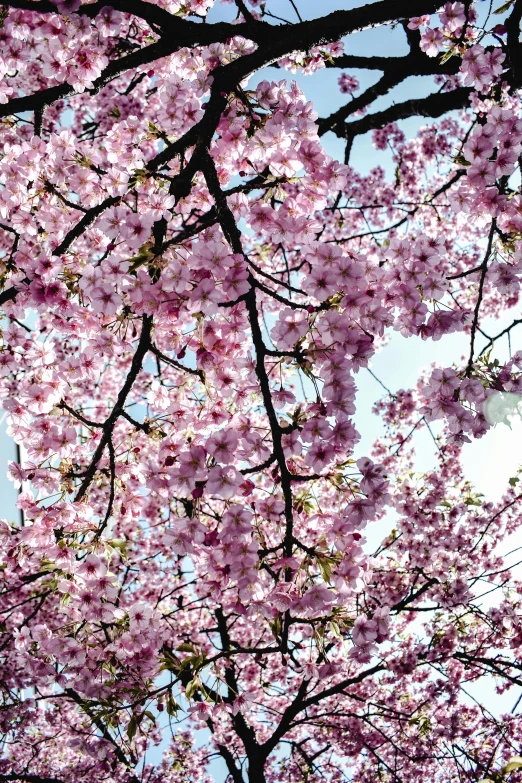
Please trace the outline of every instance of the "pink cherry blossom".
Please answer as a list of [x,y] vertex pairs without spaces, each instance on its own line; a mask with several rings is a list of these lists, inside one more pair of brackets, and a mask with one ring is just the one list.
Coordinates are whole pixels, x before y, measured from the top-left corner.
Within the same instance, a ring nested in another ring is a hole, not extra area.
[[[521,414],[520,296],[522,272],[520,9],[517,1],[490,18],[477,2],[417,2],[409,20],[391,2],[303,11],[298,2],[198,0],[115,3],[17,1],[2,8],[0,62],[0,398],[5,436],[19,451],[4,468],[17,491],[4,496],[0,524],[0,677],[2,686],[0,779],[78,783],[208,783],[224,775],[240,783],[412,781],[501,780],[522,739],[522,718],[514,705],[522,643],[521,586],[513,542],[520,532],[520,483],[516,470],[494,498],[468,478],[469,457]],[[392,52],[382,26],[398,38]],[[350,36],[365,29],[362,49]],[[496,703],[485,697],[494,678]]]
[[440,28],[433,29],[428,26],[425,31],[422,33],[420,47],[429,57],[436,57],[442,47],[443,41],[443,35]]

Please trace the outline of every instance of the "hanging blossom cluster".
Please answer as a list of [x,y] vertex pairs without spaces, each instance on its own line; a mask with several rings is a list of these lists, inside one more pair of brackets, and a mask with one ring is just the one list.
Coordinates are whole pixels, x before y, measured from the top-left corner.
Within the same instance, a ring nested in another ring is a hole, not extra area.
[[[419,18],[409,19],[408,3],[377,3],[306,22],[277,20],[269,2],[224,3],[234,22],[213,22],[209,0],[99,3],[37,0],[4,5],[0,35],[0,269],[1,293],[0,393],[9,434],[20,447],[20,459],[9,464],[20,518],[0,520],[1,774],[8,780],[210,783],[218,755],[234,783],[295,781],[454,780],[463,768],[474,778],[521,781],[516,755],[522,728],[516,712],[498,717],[463,698],[461,689],[490,673],[502,691],[520,685],[521,585],[499,548],[520,527],[516,476],[498,504],[487,503],[465,481],[460,463],[460,446],[495,423],[494,399],[513,400],[522,390],[521,353],[500,365],[481,320],[518,304],[521,272],[521,195],[515,179],[522,148],[517,7],[493,31],[482,24],[474,4],[419,2]],[[320,68],[388,68],[381,58],[354,56],[341,37],[389,21],[401,23],[409,43],[411,72],[432,75],[440,86],[420,113],[438,118],[409,139],[397,122],[416,106],[371,113],[371,103],[392,81],[361,91],[359,80],[343,69],[337,85],[349,102],[321,119],[299,85],[286,76],[250,78],[272,64],[309,76]],[[413,391],[388,392],[376,408],[387,429],[368,455],[361,451],[357,404],[359,379],[393,331],[426,345],[457,332],[469,335],[470,356],[463,366],[429,369]],[[394,163],[394,178],[379,167],[359,173],[351,143],[370,130],[376,151],[387,150]],[[414,472],[413,433],[422,429],[433,435],[440,465],[420,478]],[[329,155],[321,138],[330,131],[346,142],[344,163]],[[484,581],[494,594],[491,609],[480,604]],[[192,730],[205,731],[204,748]]]
[[[522,149],[522,123],[515,112],[516,105],[508,103],[512,110],[493,105],[487,115],[487,121],[473,129],[462,149],[463,162],[466,166],[465,175],[449,199],[455,214],[464,213],[477,224],[490,229],[484,256],[474,270],[468,271],[478,282],[479,293],[474,312],[467,315],[476,325],[485,284],[489,284],[513,304],[519,296],[521,270],[519,249],[510,254],[507,244],[512,236],[516,237],[520,234],[521,196],[512,192],[509,181],[517,166]],[[521,388],[520,371],[513,360],[501,367],[474,365],[472,350],[467,366],[459,372],[451,368],[435,370],[425,390],[426,402],[425,412],[431,420],[445,417],[456,439],[469,441],[468,433],[481,437],[489,425],[482,412],[488,395],[500,392],[519,393]]]

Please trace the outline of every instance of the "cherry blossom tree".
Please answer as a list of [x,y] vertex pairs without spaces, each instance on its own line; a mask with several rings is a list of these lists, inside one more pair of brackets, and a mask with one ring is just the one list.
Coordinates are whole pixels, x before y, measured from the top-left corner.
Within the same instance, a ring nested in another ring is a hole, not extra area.
[[[298,0],[151,0],[12,0],[1,5],[0,94],[1,397],[10,434],[22,452],[8,472],[19,489],[20,519],[0,520],[1,780],[34,783],[209,783],[219,758],[228,783],[522,781],[522,721],[516,710],[499,715],[479,692],[486,679],[515,701],[522,683],[522,584],[505,546],[521,526],[521,495],[514,476],[498,504],[487,501],[465,480],[461,448],[515,410],[522,393],[522,352],[511,352],[522,274],[521,0],[493,8],[479,1],[382,0],[355,8],[302,20]],[[359,457],[355,397],[359,379],[392,333],[424,339],[428,361],[431,342],[458,331],[469,337],[469,351],[461,365],[432,367],[412,389],[386,390],[376,408],[386,428],[368,456]],[[349,54],[352,33],[391,24],[405,37],[407,54]],[[339,88],[329,115],[320,118],[291,73],[312,76],[320,68],[335,69]],[[355,141],[365,134],[394,160],[394,178],[377,165],[368,175],[358,171]],[[433,92],[376,109],[373,103],[412,76],[426,76]],[[422,475],[415,472],[414,433],[424,428],[437,449],[436,467]],[[322,144],[327,133],[345,143],[344,163],[332,158]],[[428,118],[410,139],[399,123],[413,117]],[[382,74],[366,89],[359,88],[360,69]],[[493,333],[486,332],[484,317],[509,318]],[[509,340],[509,361],[500,361],[495,350]],[[232,22],[212,21],[215,10],[228,11]]]

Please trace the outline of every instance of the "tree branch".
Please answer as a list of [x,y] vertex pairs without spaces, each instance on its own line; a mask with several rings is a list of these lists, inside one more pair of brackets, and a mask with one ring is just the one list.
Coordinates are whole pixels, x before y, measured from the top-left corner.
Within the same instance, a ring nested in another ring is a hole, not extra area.
[[122,413],[128,395],[141,369],[144,358],[149,349],[152,326],[152,316],[143,315],[142,329],[137,349],[135,353],[124,385],[118,395],[117,402],[103,426],[103,434],[88,467],[83,481],[75,497],[75,502],[80,501],[85,495],[96,473],[98,463],[110,439],[117,420]]

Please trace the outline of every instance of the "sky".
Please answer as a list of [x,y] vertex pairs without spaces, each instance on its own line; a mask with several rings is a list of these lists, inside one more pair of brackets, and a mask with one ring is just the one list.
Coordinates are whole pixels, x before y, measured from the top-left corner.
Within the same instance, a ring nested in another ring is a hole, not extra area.
[[[447,335],[438,342],[424,342],[419,338],[406,338],[394,333],[389,342],[372,360],[370,366],[373,373],[392,391],[413,386],[420,374],[434,362],[447,366],[459,362],[469,349],[469,338],[461,334]],[[505,489],[509,478],[515,474],[522,460],[522,420],[514,421],[512,430],[502,424],[494,427],[481,439],[465,446],[463,450],[463,463],[466,476],[484,495],[486,500],[497,501]],[[251,78],[249,88],[262,79],[295,79],[321,116],[325,116],[340,106],[344,100],[337,87],[338,70],[324,69],[311,76],[294,75],[280,69],[268,68]],[[373,440],[383,433],[382,422],[372,412],[373,403],[383,396],[383,390],[371,374],[362,369],[356,379],[358,389],[356,425],[362,437],[355,456],[369,455]],[[383,27],[351,35],[345,46],[346,53],[367,55],[372,52],[392,56],[406,53],[407,47],[402,28]],[[0,423],[0,518],[19,519],[19,513],[15,507],[17,493],[6,477],[7,461],[17,459],[14,444],[5,433],[5,420]],[[350,163],[362,174],[380,164],[391,178],[393,170],[388,154],[374,150],[370,137],[357,137],[353,147]],[[432,79],[414,77],[371,105],[373,111],[381,110],[396,101],[426,95]],[[338,0],[294,0],[303,18],[316,18],[319,4],[321,16],[340,8],[346,9],[365,4]],[[417,470],[428,470],[436,464],[435,447],[429,433],[423,428],[414,437],[417,453]],[[497,697],[491,680],[480,684],[481,699],[486,695],[489,708],[493,711],[509,710],[516,699],[513,690],[505,697]],[[291,21],[297,20],[290,0],[273,0],[266,5]],[[330,134],[322,139],[327,152],[342,161],[344,154],[344,145]],[[235,15],[233,6],[218,5],[210,12],[208,21],[229,20]],[[358,78],[363,90],[379,78],[380,72],[364,72],[355,70],[350,72]],[[398,123],[408,136],[414,134],[425,121],[416,118]],[[211,767],[214,780],[220,783],[226,778],[223,764],[218,762]],[[515,317],[520,317],[518,311],[509,314],[492,328],[493,334]],[[381,529],[371,533],[379,540],[386,535],[387,530]],[[514,351],[522,347],[514,333],[512,342]],[[507,345],[501,344],[498,349],[499,359],[507,350]],[[156,750],[149,760],[159,757]],[[200,741],[205,742],[205,734],[200,734]]]

